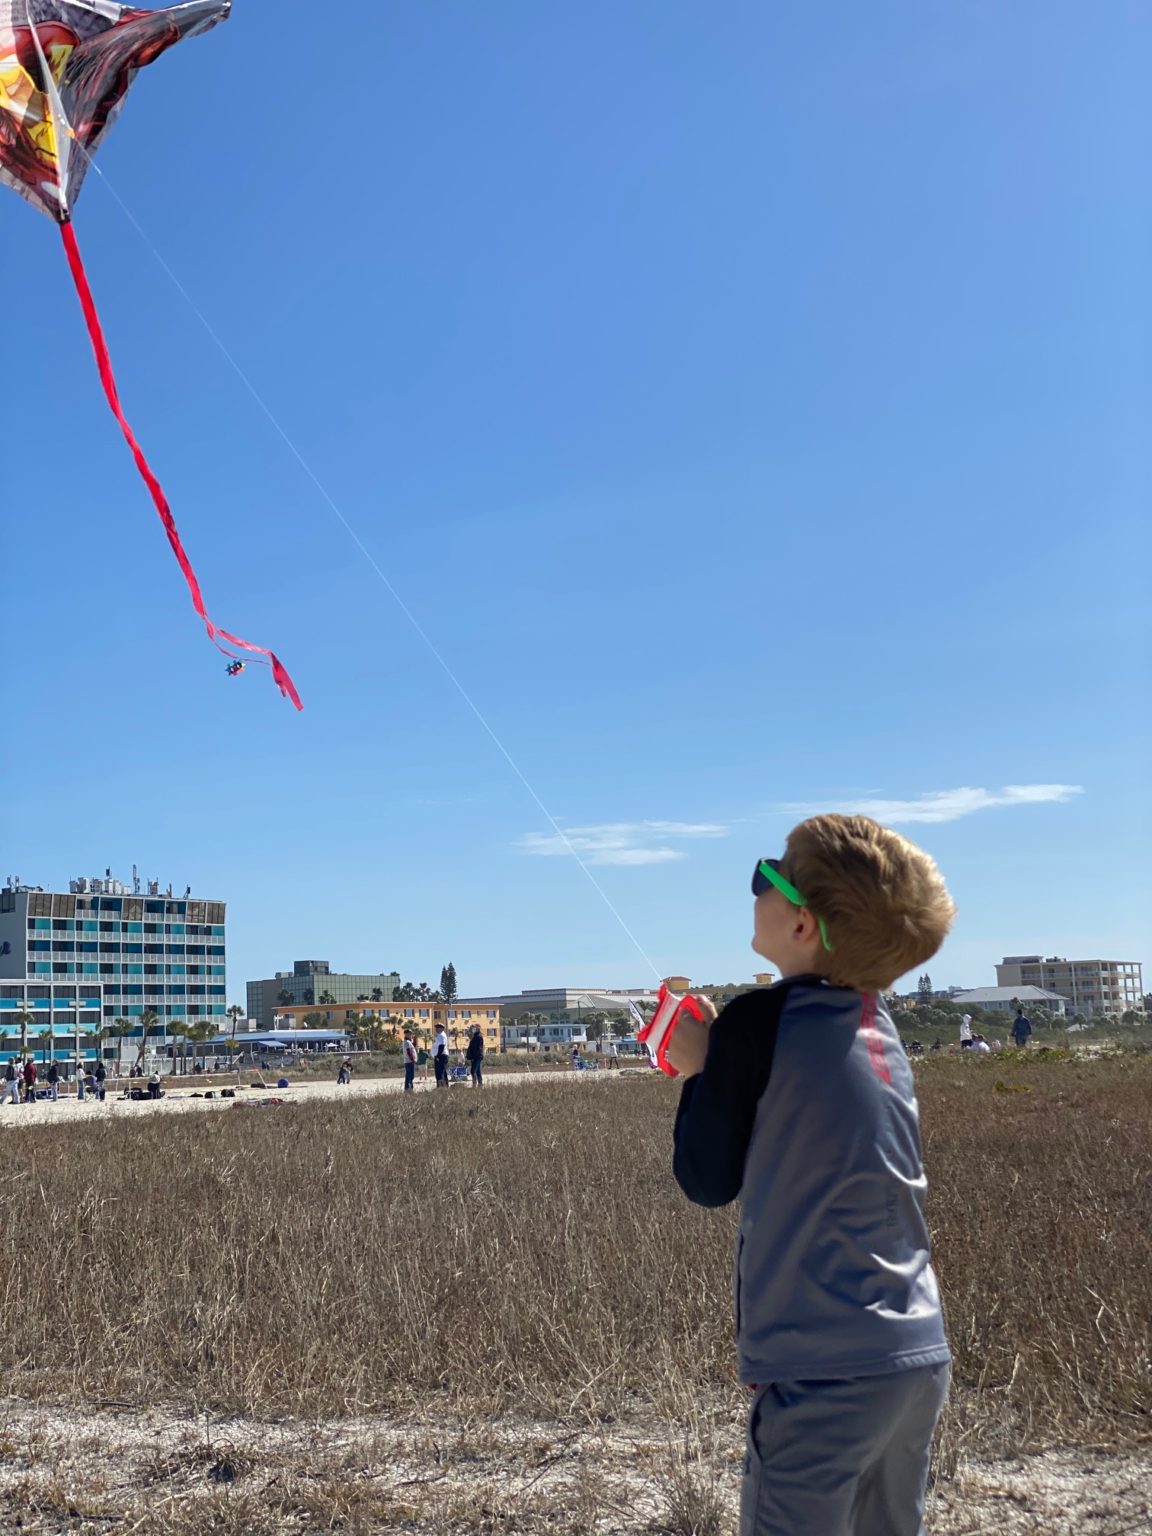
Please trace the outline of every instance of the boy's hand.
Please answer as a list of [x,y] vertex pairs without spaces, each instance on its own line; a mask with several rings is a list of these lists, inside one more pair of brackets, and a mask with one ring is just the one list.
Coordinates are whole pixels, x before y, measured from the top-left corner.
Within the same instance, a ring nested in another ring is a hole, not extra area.
[[710,1029],[717,1016],[717,1010],[710,999],[701,996],[694,999],[703,1017],[698,1019],[686,1009],[682,1011],[665,1053],[666,1060],[684,1078],[696,1076],[703,1068],[706,1057]]

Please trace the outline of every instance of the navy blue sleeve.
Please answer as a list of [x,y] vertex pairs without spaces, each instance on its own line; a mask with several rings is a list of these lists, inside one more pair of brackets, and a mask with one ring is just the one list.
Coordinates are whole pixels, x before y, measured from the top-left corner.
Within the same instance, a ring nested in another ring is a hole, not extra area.
[[705,1065],[701,1073],[685,1081],[675,1124],[673,1173],[687,1199],[702,1206],[721,1207],[738,1198],[743,1180],[744,1166],[759,1101],[768,1082],[786,988],[774,988],[765,992],[741,994],[722,1011],[711,1029]]

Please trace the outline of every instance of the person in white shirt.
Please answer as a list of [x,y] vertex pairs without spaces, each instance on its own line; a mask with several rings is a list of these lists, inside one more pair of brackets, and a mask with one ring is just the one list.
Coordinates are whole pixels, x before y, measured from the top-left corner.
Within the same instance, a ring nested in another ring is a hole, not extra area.
[[605,1058],[607,1069],[618,1068],[618,1049],[613,1036],[606,1036],[601,1042],[601,1051]]
[[449,1060],[448,1049],[448,1037],[442,1026],[435,1035],[433,1049],[433,1059],[437,1086],[449,1086],[448,1067]]
[[971,1048],[975,1054],[990,1054],[991,1048],[982,1035],[978,1034],[973,1037],[971,1044]]
[[404,1070],[404,1092],[414,1092],[414,1082],[418,1053],[412,1030],[404,1031],[403,1048]]
[[971,1024],[972,1024],[971,1016],[966,1013],[962,1016],[960,1023],[960,1044],[962,1049],[966,1049],[971,1048],[973,1041]]

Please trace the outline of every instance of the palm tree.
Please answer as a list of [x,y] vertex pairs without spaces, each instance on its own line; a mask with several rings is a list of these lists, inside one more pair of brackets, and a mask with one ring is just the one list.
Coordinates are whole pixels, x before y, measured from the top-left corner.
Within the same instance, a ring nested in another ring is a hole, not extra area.
[[45,1028],[40,1031],[38,1038],[41,1043],[42,1051],[45,1062],[49,1060],[49,1054],[52,1049],[54,1042],[53,1031],[49,1028]]
[[93,1027],[89,1026],[83,1029],[82,1034],[85,1041],[90,1043],[96,1050],[99,1059],[100,1048],[105,1032],[102,1026]]
[[[180,1043],[186,1056],[186,1042],[189,1026],[186,1021],[175,1019],[168,1021],[167,1032],[173,1039],[172,1058],[173,1076],[178,1075],[178,1065],[177,1048]],[[184,1065],[186,1071],[186,1059]]]
[[137,1061],[137,1065],[142,1065],[146,1053],[149,1034],[160,1022],[158,1013],[153,1008],[147,1008],[142,1013],[139,1020],[141,1029],[141,1035]]
[[28,1032],[29,1027],[36,1022],[36,1016],[30,1012],[22,1010],[14,1015],[13,1021],[20,1031],[21,1049],[21,1057],[27,1056]]
[[102,1024],[95,1027],[89,1027],[85,1032],[87,1038],[91,1040],[97,1052],[98,1059],[102,1058],[102,1045],[108,1031]]
[[531,1051],[531,1036],[536,1035],[536,1048],[540,1049],[540,1029],[547,1021],[547,1015],[540,1013],[529,1013],[522,1016],[518,1022],[525,1027],[525,1045],[526,1055]]
[[192,1037],[196,1044],[205,1045],[216,1038],[219,1032],[215,1025],[210,1020],[200,1020],[193,1026]]
[[210,1023],[204,1020],[199,1020],[188,1025],[186,1029],[186,1039],[193,1045],[195,1054],[195,1048],[204,1045],[211,1039],[215,1038],[217,1031]]
[[113,1030],[118,1042],[117,1047],[116,1070],[118,1078],[122,1076],[122,1065],[123,1043],[132,1033],[134,1027],[132,1021],[126,1017],[118,1017],[113,1023]]
[[286,989],[281,989],[277,995],[277,1002],[282,1008],[291,1005],[293,1001],[293,994]]
[[240,1019],[244,1017],[244,1009],[238,1005],[234,1004],[227,1009],[227,1015],[231,1023],[231,1038],[233,1043],[235,1043],[237,1028]]
[[335,1006],[336,1000],[329,990],[321,991],[319,1002],[321,1006]]
[[371,990],[371,1000],[376,1003],[379,1003],[383,1001],[382,989],[378,987]]

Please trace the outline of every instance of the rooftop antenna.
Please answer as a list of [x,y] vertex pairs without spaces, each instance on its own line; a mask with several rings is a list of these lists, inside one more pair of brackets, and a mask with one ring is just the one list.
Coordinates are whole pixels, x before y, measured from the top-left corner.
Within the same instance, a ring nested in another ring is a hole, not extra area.
[[133,895],[140,895],[141,885],[137,867],[134,863],[132,867],[133,889]]

